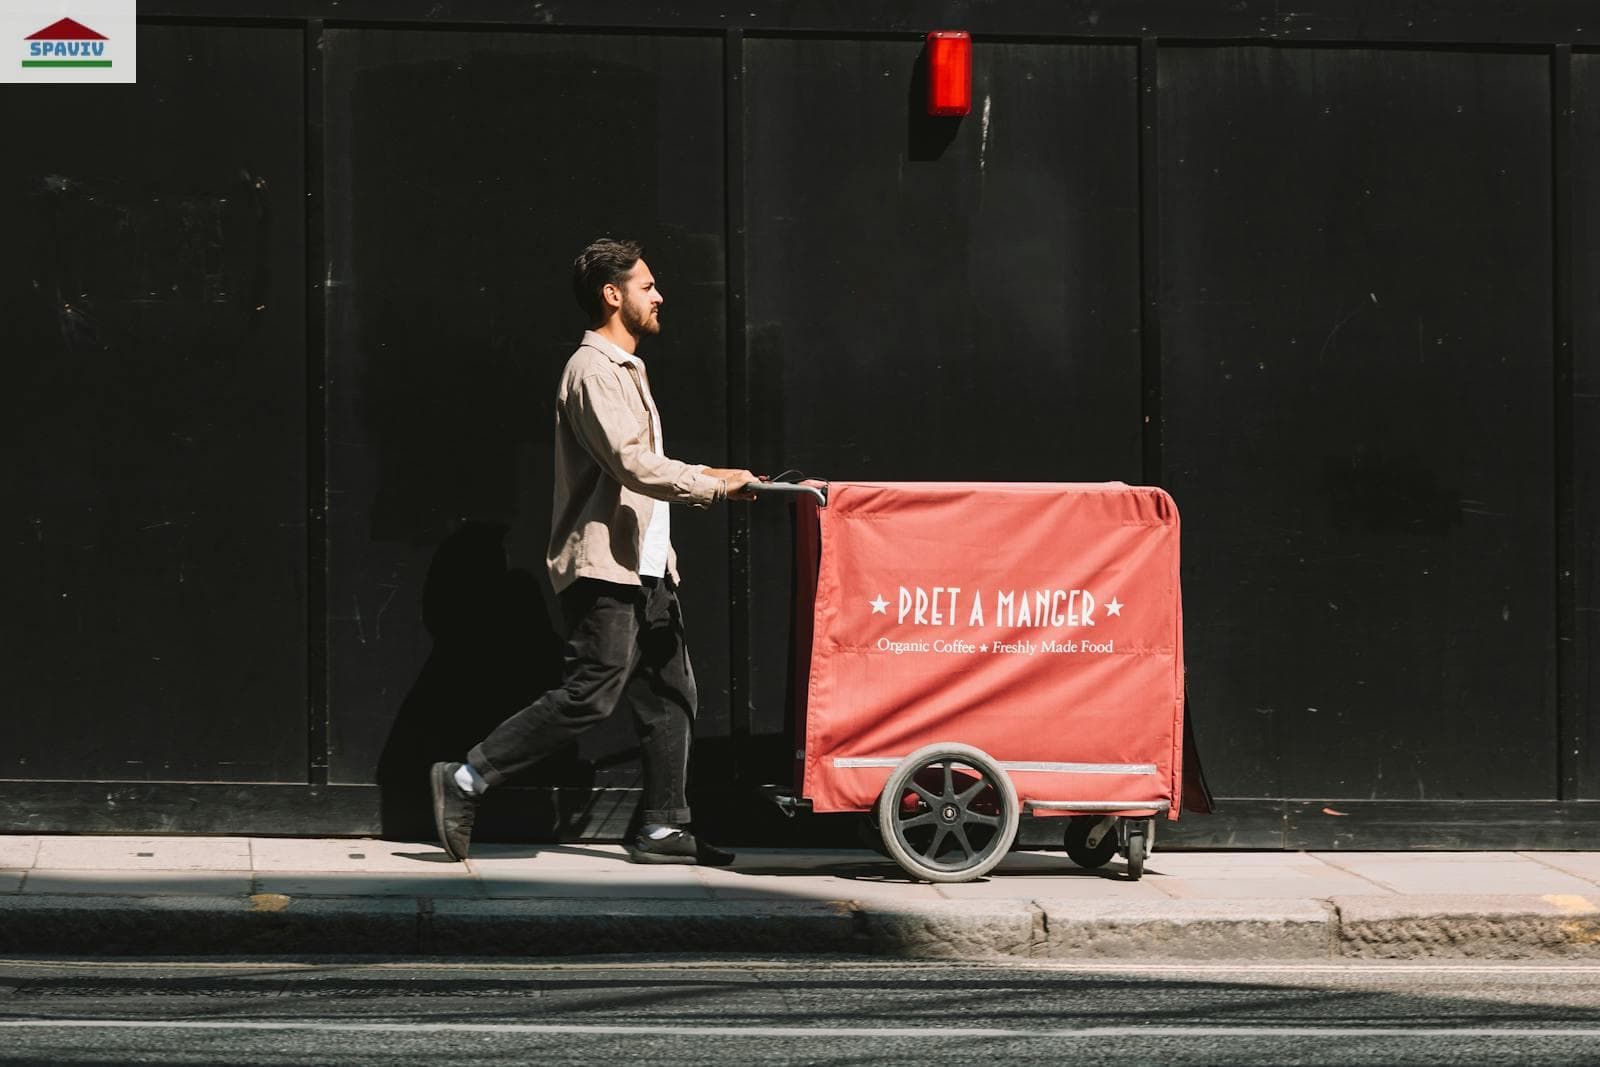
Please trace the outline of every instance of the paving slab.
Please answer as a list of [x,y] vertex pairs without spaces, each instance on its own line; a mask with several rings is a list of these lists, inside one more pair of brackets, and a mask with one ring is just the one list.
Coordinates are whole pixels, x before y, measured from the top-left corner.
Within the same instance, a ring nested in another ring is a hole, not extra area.
[[14,893],[20,890],[24,878],[27,872],[23,871],[0,871],[0,893]]
[[1391,856],[1327,855],[1330,864],[1401,894],[1505,895],[1555,893],[1583,893],[1595,890],[1594,883],[1559,870],[1512,854],[1477,861],[1458,856],[1442,859],[1429,856]]
[[1215,853],[1175,853],[1150,857],[1140,884],[1153,883],[1168,897],[1179,899],[1247,899],[1320,900],[1336,894],[1389,894],[1395,891],[1307,854]]
[[1302,853],[1286,853],[1272,857],[1273,862],[1262,862],[1265,857],[1249,854],[1234,856],[1214,854],[1175,854],[1151,857],[1146,863],[1145,874],[1180,878],[1237,876],[1254,877],[1339,877],[1348,875],[1347,871],[1318,857]]
[[766,862],[763,858],[753,857],[748,860],[743,858],[727,868],[707,868],[706,870],[732,874],[742,878],[761,878],[781,880],[797,877],[830,877],[893,886],[913,886],[924,884],[913,880],[897,865],[872,853],[858,852],[853,854],[831,855],[825,860],[804,864],[800,863],[778,864]]
[[933,903],[940,899],[934,887],[924,884],[887,881],[870,877],[854,878],[821,874],[809,876],[799,873],[786,873],[782,875],[752,874],[732,869],[708,869],[697,870],[697,878],[715,900],[779,900],[786,899],[828,901],[900,900]]
[[1324,900],[1336,895],[1393,895],[1393,890],[1352,875],[1341,877],[1331,875],[1327,877],[1270,877],[1250,876],[1173,879],[1160,884],[1168,896],[1174,899],[1207,900],[1229,900],[1240,899]]
[[1158,849],[1146,860],[1146,874],[1155,872],[1178,876],[1199,872],[1213,872],[1219,870],[1241,870],[1275,872],[1287,867],[1319,870],[1329,867],[1328,861],[1318,854],[1295,852],[1163,852]]
[[404,874],[435,874],[440,866],[459,867],[439,846],[368,839],[307,839],[258,838],[249,840],[251,867],[257,872],[306,872],[327,871]]
[[[1525,858],[1521,853],[1510,851],[1495,852],[1445,851],[1380,852],[1358,851],[1317,851],[1300,854],[1340,865],[1347,860],[1358,862],[1389,859],[1402,859],[1417,866],[1444,866],[1463,863],[1477,864],[1488,863],[1501,863],[1516,864],[1525,862]],[[1272,853],[1260,853],[1268,857]]]
[[[1009,853],[991,873],[996,876],[1023,874],[1045,874],[1083,872],[1064,852],[1050,852],[1021,851]],[[884,862],[897,869],[892,860],[884,856]]]
[[41,836],[32,866],[56,870],[251,870],[251,842],[244,838],[164,837],[155,838]]
[[1518,855],[1531,862],[1546,865],[1600,885],[1600,852],[1525,852]]
[[482,869],[486,865],[507,869],[522,867],[541,870],[565,868],[569,869],[592,870],[599,866],[633,867],[621,845],[594,844],[553,846],[545,845],[473,844],[466,862],[470,866]]
[[35,836],[0,836],[0,868],[11,869],[25,869],[33,866],[39,847],[39,838]]
[[1088,872],[1080,872],[1076,875],[996,877],[982,883],[950,883],[932,887],[940,897],[950,900],[1051,900],[1056,901],[1099,900],[1111,896],[1120,901],[1159,900],[1172,899],[1158,879],[1147,878],[1136,882],[1098,876]]
[[882,872],[900,874],[900,868],[885,856],[863,849],[804,849],[734,848],[736,858],[730,869],[742,871],[800,871],[833,870],[839,868],[878,870]]

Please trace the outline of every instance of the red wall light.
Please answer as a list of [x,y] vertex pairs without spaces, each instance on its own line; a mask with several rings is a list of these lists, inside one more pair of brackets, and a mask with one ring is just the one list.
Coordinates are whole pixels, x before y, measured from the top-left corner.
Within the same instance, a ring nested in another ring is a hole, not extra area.
[[964,31],[934,31],[927,35],[928,114],[934,116],[965,116],[971,112],[971,35]]

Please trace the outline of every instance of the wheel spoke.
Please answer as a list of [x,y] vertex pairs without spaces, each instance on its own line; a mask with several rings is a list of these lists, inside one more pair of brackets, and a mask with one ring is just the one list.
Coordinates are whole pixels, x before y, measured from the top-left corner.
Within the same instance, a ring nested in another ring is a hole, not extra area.
[[873,820],[887,832],[882,834],[884,850],[915,878],[931,881],[961,881],[980,876],[1001,860],[1013,843],[1018,803],[1011,776],[988,755],[961,744],[929,744],[899,763],[882,795]]
[[989,783],[984,779],[980,778],[976,783],[956,798],[957,803],[965,808]]

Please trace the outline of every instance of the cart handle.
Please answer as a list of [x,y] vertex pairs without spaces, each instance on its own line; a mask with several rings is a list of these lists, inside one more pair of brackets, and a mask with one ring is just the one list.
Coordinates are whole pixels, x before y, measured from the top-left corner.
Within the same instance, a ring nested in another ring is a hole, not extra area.
[[757,481],[745,484],[740,490],[754,494],[757,498],[790,499],[803,495],[812,497],[820,507],[827,507],[827,496],[825,487],[798,483]]

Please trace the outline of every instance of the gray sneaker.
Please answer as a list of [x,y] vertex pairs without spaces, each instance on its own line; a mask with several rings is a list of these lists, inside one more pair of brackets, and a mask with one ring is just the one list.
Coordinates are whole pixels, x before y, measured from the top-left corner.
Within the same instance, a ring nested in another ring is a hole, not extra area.
[[454,780],[454,773],[462,765],[458,762],[440,762],[432,765],[430,776],[433,812],[437,834],[441,844],[452,860],[461,861],[467,858],[474,823],[480,798],[461,789]]

